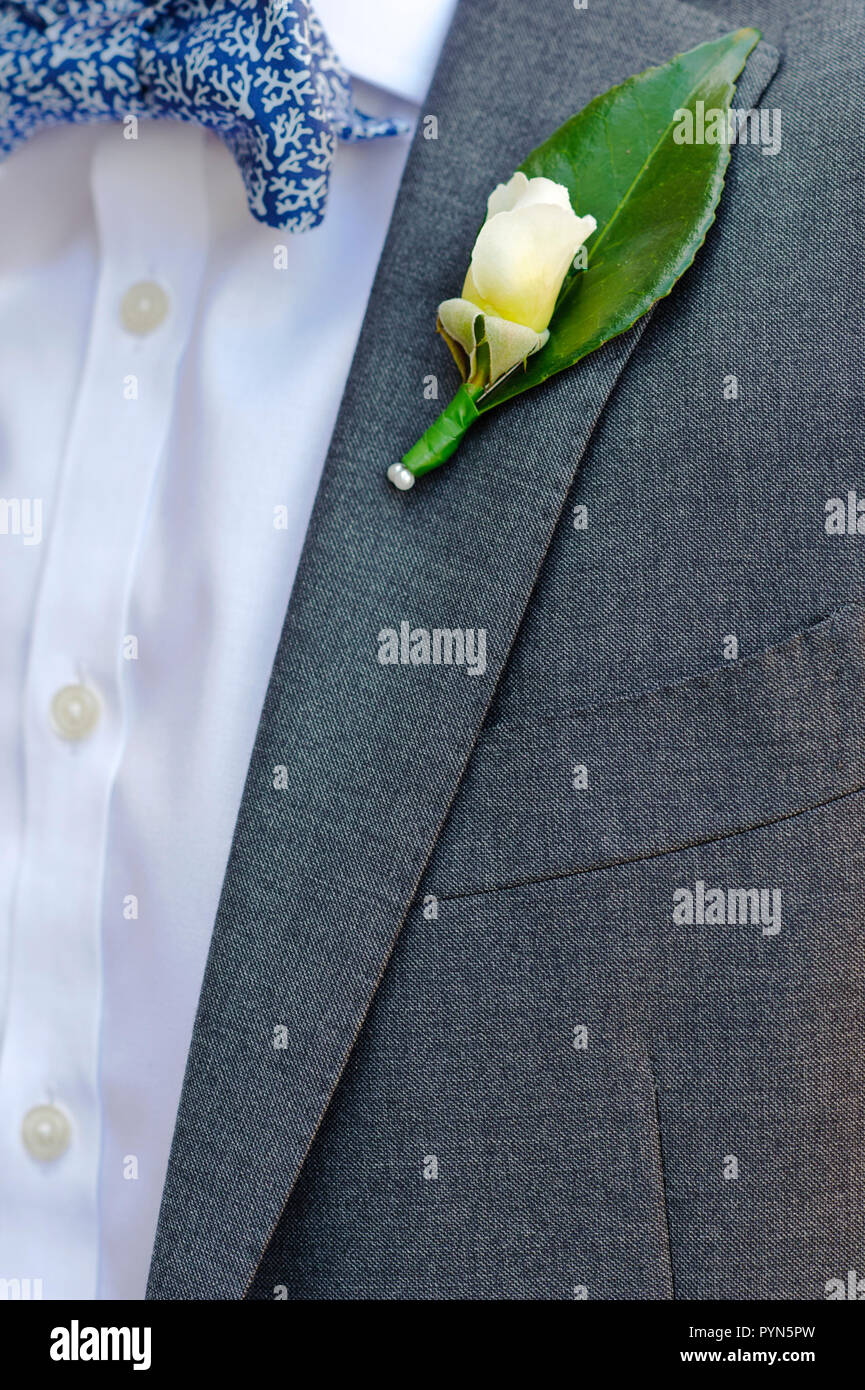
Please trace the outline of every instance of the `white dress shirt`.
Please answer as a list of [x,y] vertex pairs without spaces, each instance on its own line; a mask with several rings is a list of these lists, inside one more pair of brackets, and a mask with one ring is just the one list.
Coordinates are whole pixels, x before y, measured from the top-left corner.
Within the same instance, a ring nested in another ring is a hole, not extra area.
[[[219,139],[187,124],[150,121],[130,141],[119,123],[42,132],[0,166],[0,1054],[0,1297],[142,1298],[190,1035],[230,842],[265,689],[318,481],[407,152],[405,136],[339,147],[324,225],[298,236],[263,227],[250,216],[238,169]],[[416,119],[455,0],[318,0],[318,13],[356,82],[360,109]]]

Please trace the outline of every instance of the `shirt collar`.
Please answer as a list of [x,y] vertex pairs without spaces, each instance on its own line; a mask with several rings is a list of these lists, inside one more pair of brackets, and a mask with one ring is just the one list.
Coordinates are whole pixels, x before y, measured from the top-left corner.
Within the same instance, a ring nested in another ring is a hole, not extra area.
[[362,0],[313,0],[313,7],[343,64],[352,76],[417,105],[423,102],[458,0]]

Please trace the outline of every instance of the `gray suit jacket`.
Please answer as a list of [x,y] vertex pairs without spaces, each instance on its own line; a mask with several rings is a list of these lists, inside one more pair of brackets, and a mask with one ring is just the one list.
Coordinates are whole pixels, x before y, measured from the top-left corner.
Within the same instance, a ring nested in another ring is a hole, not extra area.
[[[154,1253],[148,1296],[168,1298],[823,1298],[863,1257],[863,934],[865,930],[864,537],[826,532],[826,502],[862,485],[858,398],[863,356],[858,271],[863,152],[851,129],[862,110],[863,11],[859,0],[588,1],[462,0],[425,109],[438,118],[438,138],[415,140],[339,418],[261,719],[200,1001]],[[719,217],[693,268],[650,318],[573,369],[481,421],[450,464],[405,495],[388,486],[383,471],[426,427],[456,383],[447,351],[432,331],[436,303],[459,290],[485,197],[552,128],[614,82],[744,22],[765,31],[741,78],[737,104],[781,111],[782,148],[735,147]],[[486,630],[486,668],[379,663],[379,632],[400,626]],[[424,398],[432,374],[442,400]]]

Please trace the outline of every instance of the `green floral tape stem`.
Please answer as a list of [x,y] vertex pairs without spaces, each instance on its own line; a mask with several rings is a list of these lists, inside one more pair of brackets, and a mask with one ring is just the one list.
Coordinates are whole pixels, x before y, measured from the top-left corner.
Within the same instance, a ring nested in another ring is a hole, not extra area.
[[463,437],[480,415],[475,402],[484,389],[481,384],[463,383],[451,401],[429,428],[404,456],[401,461],[388,469],[388,478],[399,488],[406,490],[413,485],[414,479],[441,465],[456,451]]

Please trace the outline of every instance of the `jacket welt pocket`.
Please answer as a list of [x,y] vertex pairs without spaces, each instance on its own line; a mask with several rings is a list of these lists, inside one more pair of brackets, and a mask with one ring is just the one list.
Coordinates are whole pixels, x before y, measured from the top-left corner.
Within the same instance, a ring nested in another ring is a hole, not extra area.
[[625,862],[728,836],[817,807],[865,786],[865,606],[847,606],[827,620],[758,655],[622,701],[537,720],[498,722],[483,730],[431,862],[424,887],[443,896],[480,891]]

